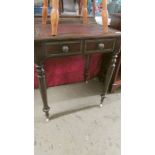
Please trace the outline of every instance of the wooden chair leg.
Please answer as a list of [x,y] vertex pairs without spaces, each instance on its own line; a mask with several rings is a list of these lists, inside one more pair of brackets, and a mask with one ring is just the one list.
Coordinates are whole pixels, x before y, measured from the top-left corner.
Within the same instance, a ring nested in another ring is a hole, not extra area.
[[92,1],[93,9],[93,15],[95,18],[95,9],[96,5],[95,0]]
[[108,17],[107,4],[107,0],[102,0],[102,18],[103,28],[103,32],[108,32]]
[[55,36],[56,35],[57,35],[58,26],[59,20],[59,1],[57,0],[52,0],[52,4],[51,17],[51,28],[52,32],[51,30],[51,35]]
[[88,15],[87,4],[87,0],[83,0],[82,3],[82,13],[83,19],[83,23],[86,24],[88,23]]
[[42,24],[46,24],[48,12],[48,0],[44,0],[43,2],[42,15]]

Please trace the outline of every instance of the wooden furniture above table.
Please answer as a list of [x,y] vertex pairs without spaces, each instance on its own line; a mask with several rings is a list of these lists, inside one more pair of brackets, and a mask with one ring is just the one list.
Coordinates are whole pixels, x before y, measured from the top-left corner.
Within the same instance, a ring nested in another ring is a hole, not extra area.
[[[47,98],[46,85],[44,69],[44,64],[45,60],[57,57],[77,55],[82,55],[85,59],[84,76],[86,82],[88,79],[88,74],[89,58],[91,54],[96,53],[111,53],[111,57],[109,61],[108,69],[106,73],[106,76],[101,95],[101,101],[99,105],[102,107],[103,105],[103,101],[105,97],[108,90],[109,86],[113,73],[118,55],[120,51],[120,46],[121,36],[120,32],[114,29],[110,28],[106,28],[100,25],[97,25],[93,17],[87,17],[88,23],[83,25],[84,18],[80,16],[56,16],[55,18],[59,18],[59,25],[58,26],[55,32],[56,35],[51,34],[51,18],[49,17],[46,18],[46,24],[43,23],[43,18],[39,17],[35,17],[35,21],[34,30],[35,30],[34,37],[34,50],[35,62],[37,71],[39,86],[43,103],[43,110],[45,114],[47,121],[53,117],[49,117],[49,112],[50,108],[48,104]],[[58,8],[58,3],[54,3],[54,8]],[[52,22],[58,21],[58,20],[53,19],[54,15],[52,18]],[[53,4],[55,1],[53,0]]]
[[[61,5],[60,1],[58,0],[52,0],[52,4],[51,17],[51,35],[55,36],[56,34],[57,36],[57,32],[59,21],[59,5]],[[102,14],[103,28],[103,32],[107,32],[108,28],[108,19],[107,4],[107,0],[102,0],[102,12],[101,16]],[[78,0],[79,6],[80,4],[79,11],[81,7],[82,9],[82,14],[83,20],[83,24],[88,24],[88,17],[87,4],[87,0]],[[48,0],[43,0],[42,18],[42,24],[46,24],[47,21]],[[95,3],[93,0],[93,5],[95,5]]]

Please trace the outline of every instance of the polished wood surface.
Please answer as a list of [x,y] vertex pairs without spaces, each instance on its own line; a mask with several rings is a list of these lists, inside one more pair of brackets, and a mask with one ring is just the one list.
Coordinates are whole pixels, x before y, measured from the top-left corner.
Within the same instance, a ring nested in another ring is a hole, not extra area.
[[[65,23],[65,19],[62,17],[63,18],[59,20],[61,21],[61,20],[66,24],[61,23],[59,24],[57,36],[51,36],[51,28],[50,24],[42,25],[39,21],[39,19],[36,19],[35,28],[35,32],[34,34],[35,40],[54,40],[67,39],[86,38],[99,38],[103,37],[120,36],[120,32],[119,31],[112,28],[108,28],[108,33],[104,33],[102,30],[102,26],[94,23],[85,25],[81,23],[77,23],[75,18],[73,17],[74,18],[66,17],[67,23]],[[80,17],[76,19],[80,19]],[[73,18],[75,19],[73,20],[72,20]],[[74,24],[73,22],[75,20]]]
[[[47,25],[42,25],[41,20],[37,18],[35,21],[34,47],[35,63],[37,67],[39,86],[43,103],[43,110],[47,119],[50,119],[49,112],[50,109],[48,104],[47,97],[46,88],[46,84],[44,72],[44,63],[46,59],[57,57],[66,56],[76,55],[80,55],[84,56],[85,60],[84,75],[86,81],[88,81],[88,68],[90,59],[90,55],[94,53],[108,53],[112,56],[110,56],[108,68],[106,74],[102,92],[101,95],[101,99],[100,106],[102,106],[105,97],[110,83],[115,66],[118,54],[120,50],[120,31],[110,28],[109,28],[107,33],[103,33],[103,29],[101,25],[97,25],[94,21],[90,24],[85,25],[81,23],[73,22],[72,18],[68,17],[59,20],[63,22],[59,24],[57,36],[51,36],[51,27],[50,23],[45,24]],[[75,19],[79,21],[80,17]],[[65,21],[66,18],[67,24]]]

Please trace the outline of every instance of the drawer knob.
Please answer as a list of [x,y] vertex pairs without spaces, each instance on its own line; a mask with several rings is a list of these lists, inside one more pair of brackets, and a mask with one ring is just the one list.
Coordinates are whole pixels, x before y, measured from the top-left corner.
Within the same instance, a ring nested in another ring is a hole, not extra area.
[[104,49],[104,45],[105,46],[102,42],[101,44],[100,42],[99,47],[101,50]]
[[65,45],[63,46],[62,47],[62,51],[65,53],[69,52],[69,47]]

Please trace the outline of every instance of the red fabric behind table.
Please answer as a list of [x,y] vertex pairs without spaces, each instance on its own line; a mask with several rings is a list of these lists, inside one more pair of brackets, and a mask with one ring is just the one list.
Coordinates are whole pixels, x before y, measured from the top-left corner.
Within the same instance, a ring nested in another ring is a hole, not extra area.
[[[84,72],[85,60],[83,56],[72,56],[68,57],[63,57],[55,58],[47,60],[46,61],[44,65],[46,81],[47,87],[55,86],[59,85],[72,83],[79,82],[84,80]],[[99,73],[101,64],[101,54],[92,54],[90,58],[89,75],[89,79],[93,78],[94,77]],[[38,88],[38,86],[36,68],[34,66],[34,87],[37,88]]]

